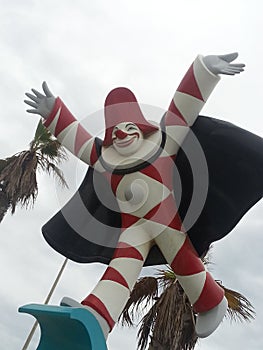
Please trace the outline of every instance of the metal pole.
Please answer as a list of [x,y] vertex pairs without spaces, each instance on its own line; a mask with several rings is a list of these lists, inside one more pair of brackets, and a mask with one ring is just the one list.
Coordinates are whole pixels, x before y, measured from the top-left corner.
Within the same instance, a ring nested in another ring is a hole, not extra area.
[[[63,272],[67,263],[68,259],[66,258],[63,263],[57,276],[51,288],[49,293],[44,302],[45,306],[49,302],[52,295],[56,287]],[[38,323],[36,320],[30,332],[22,349],[23,350],[29,349],[28,348],[28,347],[32,339],[38,324]]]

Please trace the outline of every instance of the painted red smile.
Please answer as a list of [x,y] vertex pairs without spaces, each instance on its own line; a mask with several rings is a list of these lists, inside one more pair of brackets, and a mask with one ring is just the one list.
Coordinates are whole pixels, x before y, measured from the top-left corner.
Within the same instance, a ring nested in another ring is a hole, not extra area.
[[123,139],[125,140],[120,140],[116,138],[112,141],[116,144],[116,146],[123,148],[121,147],[126,147],[133,143],[136,138],[138,138],[137,134],[135,135],[130,139],[128,140]]

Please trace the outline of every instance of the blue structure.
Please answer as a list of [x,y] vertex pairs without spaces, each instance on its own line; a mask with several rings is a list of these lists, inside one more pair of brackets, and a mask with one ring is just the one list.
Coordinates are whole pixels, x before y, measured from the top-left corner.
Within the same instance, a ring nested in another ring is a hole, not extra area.
[[64,306],[57,306],[34,304],[29,304],[19,308],[19,312],[27,313],[33,315],[37,320],[39,324],[41,332],[40,342],[36,350],[107,350],[107,348],[104,336],[100,326],[95,317],[87,310],[83,308],[75,308]]

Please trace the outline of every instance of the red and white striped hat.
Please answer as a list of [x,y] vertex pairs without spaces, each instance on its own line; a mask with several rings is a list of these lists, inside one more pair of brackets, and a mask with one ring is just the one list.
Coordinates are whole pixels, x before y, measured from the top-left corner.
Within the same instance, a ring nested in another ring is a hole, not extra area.
[[112,143],[112,132],[114,127],[118,124],[122,122],[131,122],[137,125],[140,130],[146,135],[153,132],[158,130],[158,128],[146,120],[134,95],[128,88],[120,87],[114,89],[110,92],[106,98],[104,107],[105,123],[105,137],[103,143],[104,146],[110,146]]

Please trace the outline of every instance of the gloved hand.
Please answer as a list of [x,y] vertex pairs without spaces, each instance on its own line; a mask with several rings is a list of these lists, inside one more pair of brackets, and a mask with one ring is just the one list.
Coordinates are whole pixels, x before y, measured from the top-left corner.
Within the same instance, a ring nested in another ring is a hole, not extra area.
[[217,75],[220,74],[233,75],[238,74],[243,71],[244,71],[245,64],[239,63],[230,64],[233,61],[238,57],[238,53],[229,53],[231,54],[221,55],[210,55],[203,57],[203,61],[207,68],[213,73]]
[[33,88],[32,91],[35,94],[28,93],[24,94],[31,100],[24,100],[25,103],[30,106],[34,108],[32,109],[28,109],[27,112],[30,113],[37,114],[41,115],[44,119],[47,119],[51,112],[53,108],[55,103],[55,99],[56,99],[48,87],[46,82],[43,82],[42,87],[45,95],[44,95]]

